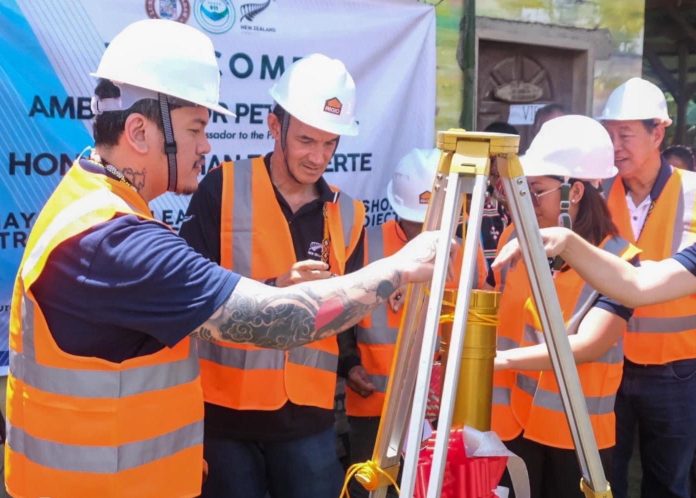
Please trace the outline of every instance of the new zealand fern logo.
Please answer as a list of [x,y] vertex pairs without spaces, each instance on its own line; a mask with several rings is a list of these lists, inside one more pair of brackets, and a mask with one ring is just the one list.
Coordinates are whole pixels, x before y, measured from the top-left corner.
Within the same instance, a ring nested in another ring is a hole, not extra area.
[[268,8],[272,0],[268,0],[261,3],[251,3],[243,4],[240,8],[240,15],[241,13],[240,21],[245,20],[249,22],[253,21],[255,17]]
[[234,7],[231,0],[196,0],[194,8],[194,15],[198,23],[207,31],[216,34],[220,34],[228,31],[234,24],[236,17]]

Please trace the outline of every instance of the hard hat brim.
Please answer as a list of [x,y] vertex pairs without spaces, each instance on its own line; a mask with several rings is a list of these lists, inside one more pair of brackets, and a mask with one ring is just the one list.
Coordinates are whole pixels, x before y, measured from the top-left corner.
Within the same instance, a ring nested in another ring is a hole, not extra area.
[[630,115],[618,117],[612,116],[607,116],[603,114],[594,118],[599,122],[614,121],[635,121],[654,120],[667,127],[671,126],[673,124],[673,120],[670,118],[660,118],[652,116]]
[[[232,117],[236,117],[235,114],[219,104],[212,104],[208,102],[204,102],[190,99],[183,96],[166,93],[166,95],[188,101],[192,103],[206,108],[223,115]],[[121,83],[116,80],[110,75],[100,74],[98,71],[90,72],[90,76],[110,80],[116,84]],[[143,85],[138,87],[148,92],[160,93],[157,89],[151,88],[145,88]],[[138,85],[127,84],[129,85],[137,87]],[[122,110],[126,110],[130,107],[127,107]]]

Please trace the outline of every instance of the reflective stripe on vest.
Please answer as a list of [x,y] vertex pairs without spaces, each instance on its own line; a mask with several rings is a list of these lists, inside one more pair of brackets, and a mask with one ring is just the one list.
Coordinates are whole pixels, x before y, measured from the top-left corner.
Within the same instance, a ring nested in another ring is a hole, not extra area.
[[192,348],[188,357],[179,361],[133,368],[122,371],[88,370],[74,370],[59,368],[38,364],[35,359],[34,314],[34,303],[25,297],[22,302],[23,352],[10,351],[10,371],[15,378],[31,386],[46,392],[90,398],[114,398],[135,395],[155,390],[165,389],[196,380],[198,376],[198,368]]
[[[538,387],[533,393],[534,399],[534,404],[552,411],[564,413],[564,409],[561,398],[557,392],[543,390]],[[614,408],[615,394],[601,397],[591,396],[585,396],[589,415],[600,415],[612,413]],[[518,386],[529,394],[533,394],[529,390],[531,384],[529,378],[525,378],[522,382],[518,378]]]
[[[696,294],[664,303],[636,308],[628,324],[628,333],[625,338],[624,353],[627,358],[638,364],[660,364],[683,359],[696,358]],[[643,250],[642,259],[656,261],[668,258],[680,250],[696,242],[696,173],[672,168],[671,175],[665,183],[646,220],[636,245]],[[618,180],[605,184],[609,209],[621,236],[627,240],[634,241],[626,199],[626,192],[623,182]]]
[[152,439],[116,446],[104,446],[70,445],[49,441],[31,436],[22,429],[14,427],[8,422],[7,427],[7,443],[14,452],[21,454],[35,463],[51,468],[68,471],[111,474],[135,468],[166,457],[192,446],[201,445],[203,441],[203,420],[182,427],[177,430]]
[[374,385],[376,391],[382,393],[386,393],[387,386],[388,382],[388,376],[384,375],[370,375],[370,380]]
[[355,206],[351,198],[338,192],[335,193],[338,197],[337,201],[340,212],[340,219],[342,223],[343,237],[343,241],[351,241],[352,224],[348,223],[349,220],[352,221],[355,215]]
[[493,389],[492,403],[495,405],[509,405],[511,397],[511,389],[509,388],[495,386]]
[[[389,327],[387,313],[387,302],[374,310],[371,315],[371,327],[365,327],[362,321],[357,327],[357,333],[358,341],[363,344],[395,344],[398,332],[398,327]],[[370,228],[366,231],[366,239],[368,263],[374,262],[391,255],[385,253],[384,232],[392,229],[392,224],[397,225],[393,222]]]
[[251,275],[252,267],[251,261],[252,253],[252,225],[253,219],[252,176],[251,159],[236,161],[234,169],[233,221],[233,229],[232,233],[233,241],[233,264],[231,270],[241,275],[247,276]]
[[[336,337],[331,337],[304,346],[285,351],[261,348],[248,345],[197,341],[204,395],[207,402],[238,410],[277,410],[289,400],[296,404],[332,409],[338,356]],[[263,157],[222,164],[223,186],[223,199],[221,207],[221,265],[249,278],[260,280],[276,277],[288,271],[296,261],[291,232],[278,202]],[[330,244],[331,272],[340,274],[358,242],[362,227],[363,205],[339,192],[335,192],[334,203],[326,202],[326,220],[331,237]]]
[[523,373],[518,373],[516,377],[516,386],[529,395],[533,396],[538,388],[538,379]]
[[13,496],[174,496],[194,496],[200,493],[202,465],[203,409],[197,359],[188,339],[154,353],[116,363],[97,358],[72,355],[62,351],[54,341],[41,309],[30,288],[45,270],[54,247],[119,214],[134,215],[150,221],[146,203],[128,187],[86,170],[76,163],[67,173],[39,215],[29,238],[13,296],[10,325],[10,365],[7,407],[6,485]]
[[507,350],[516,348],[520,346],[519,342],[507,337],[501,337],[497,337],[497,350]]
[[274,354],[266,350],[243,350],[223,347],[219,347],[207,341],[197,341],[198,353],[199,358],[211,361],[228,367],[248,370],[253,369],[282,369],[285,363],[283,351],[272,351]]
[[294,348],[288,352],[288,362],[303,366],[305,366],[326,371],[330,373],[335,374],[337,366],[337,355],[316,349],[304,348]]
[[[349,416],[364,417],[375,417],[381,414],[397,337],[399,324],[403,313],[403,309],[394,314],[387,302],[375,309],[370,316],[363,319],[356,327],[356,340],[361,359],[361,363],[376,390],[369,397],[362,397],[350,388],[346,388],[346,411]],[[368,228],[365,233],[365,264],[370,263],[391,255],[404,246],[406,237],[396,221],[390,220],[381,225]]]
[[[570,434],[557,381],[552,371],[541,371],[537,381],[522,371],[516,374],[516,388],[512,396],[513,409],[523,423],[525,437],[543,444],[561,448],[573,448],[573,443]],[[613,409],[616,392],[620,380],[623,360],[622,341],[618,340],[600,358],[578,366],[578,373],[582,386],[587,407],[599,447],[605,448],[614,445],[614,420]],[[584,283],[576,272],[570,270],[555,274],[555,284],[567,323],[579,323],[597,299],[598,294],[588,284]],[[527,319],[537,325],[526,324],[524,331],[524,344],[545,344],[545,338],[538,326],[539,319],[530,297],[526,306],[526,313],[532,317]],[[626,259],[632,259],[638,251],[625,240],[617,238],[607,238],[601,246],[605,250]]]
[[664,334],[684,332],[693,330],[696,326],[696,313],[690,315],[675,317],[632,317],[629,322],[630,332],[635,333],[651,333]]

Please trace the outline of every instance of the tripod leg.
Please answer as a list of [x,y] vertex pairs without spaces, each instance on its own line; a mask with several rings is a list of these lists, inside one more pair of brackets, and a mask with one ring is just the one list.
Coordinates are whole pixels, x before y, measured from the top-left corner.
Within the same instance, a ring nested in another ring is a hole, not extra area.
[[404,464],[401,485],[401,495],[408,497],[413,497],[422,430],[422,426],[425,414],[432,365],[437,343],[437,337],[440,312],[445,285],[449,260],[451,241],[455,231],[458,215],[461,210],[461,188],[460,175],[456,173],[450,173],[448,179],[448,185],[444,203],[443,214],[441,222],[441,230],[444,235],[439,241],[430,292],[430,298],[428,303],[422,348],[418,364],[418,371],[408,431],[408,445],[404,459]]
[[549,268],[526,181],[517,157],[501,156],[498,161],[498,167],[505,189],[512,218],[516,227],[534,298],[541,322],[554,373],[558,381],[559,390],[583,476],[583,491],[586,496],[610,496],[611,492],[604,473],[575,363],[567,337],[566,326],[562,316],[560,306]]
[[480,238],[481,223],[487,179],[487,175],[476,175],[474,185],[470,213],[467,226],[462,267],[463,271],[460,278],[453,325],[441,400],[436,441],[433,456],[427,498],[438,498],[440,494],[443,480],[454,407],[456,400],[457,386],[461,364],[461,356],[466,334],[466,324],[468,315],[471,293],[473,286],[473,270],[476,266],[477,248]]

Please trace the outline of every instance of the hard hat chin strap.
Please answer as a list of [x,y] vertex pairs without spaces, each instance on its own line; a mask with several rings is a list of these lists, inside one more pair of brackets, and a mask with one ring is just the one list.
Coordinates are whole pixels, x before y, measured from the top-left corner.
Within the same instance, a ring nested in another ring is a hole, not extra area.
[[[564,177],[563,182],[560,188],[561,195],[559,220],[558,224],[563,227],[572,230],[572,220],[569,213],[571,203],[570,200],[570,190],[571,186],[569,177]],[[563,259],[558,256],[553,260],[553,270],[559,270],[563,267],[564,263]]]
[[281,122],[281,128],[280,133],[281,137],[281,147],[284,152],[286,150],[287,142],[287,136],[290,120],[290,114],[284,110]]
[[283,162],[285,166],[287,174],[297,183],[301,183],[297,177],[293,174],[289,167],[286,150],[287,144],[287,136],[290,120],[290,115],[286,110],[282,115],[280,134],[282,157],[283,155]]
[[565,177],[563,182],[560,188],[561,195],[560,206],[559,225],[568,229],[572,230],[572,221],[569,213],[570,205],[571,205],[570,198],[570,191],[571,185],[569,182],[569,178]]
[[164,147],[164,151],[167,156],[168,166],[168,184],[167,191],[176,192],[177,184],[177,159],[176,161],[177,147],[173,130],[169,104],[166,94],[158,93],[158,100],[162,126],[165,142]]

